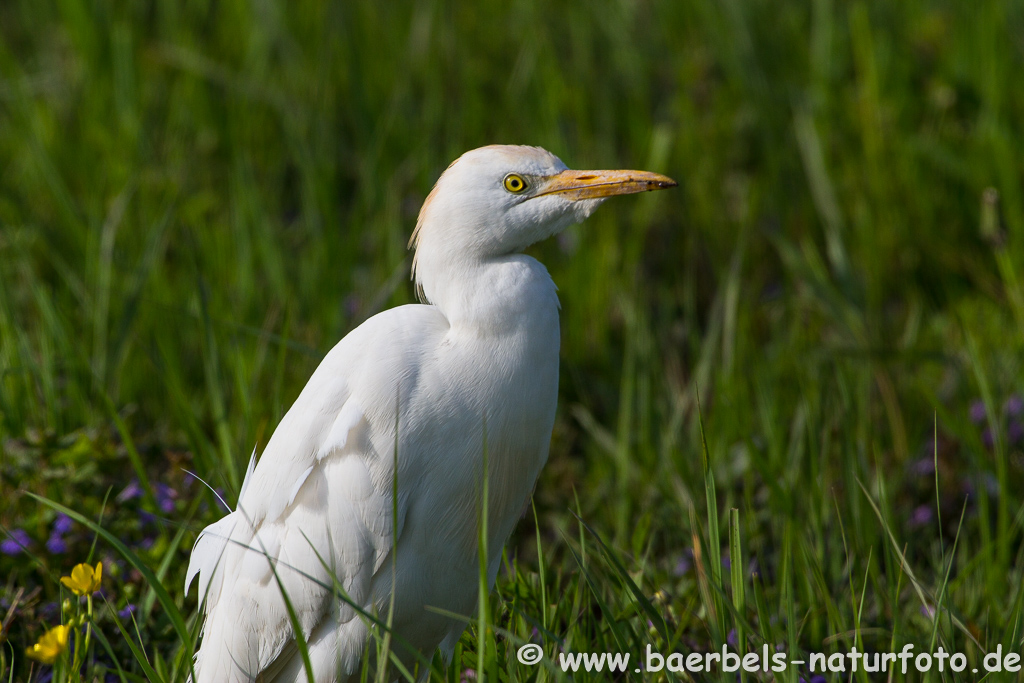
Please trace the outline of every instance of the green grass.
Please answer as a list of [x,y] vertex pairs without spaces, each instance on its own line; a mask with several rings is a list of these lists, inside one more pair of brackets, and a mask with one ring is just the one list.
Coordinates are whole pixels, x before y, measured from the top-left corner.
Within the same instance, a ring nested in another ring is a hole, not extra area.
[[[665,172],[680,181],[679,190],[610,202],[587,223],[533,249],[561,288],[563,337],[561,396],[551,455],[528,516],[519,524],[489,606],[472,616],[453,663],[436,674],[455,683],[468,671],[497,680],[563,680],[556,667],[520,665],[514,651],[531,638],[556,660],[558,651],[683,652],[782,644],[788,653],[868,651],[962,651],[970,662],[966,673],[910,674],[910,680],[973,681],[986,651],[1021,651],[1024,634],[1024,445],[1011,400],[1024,393],[1024,6],[1006,0],[776,3],[759,0],[562,3],[322,2],[7,0],[0,12],[0,523],[31,538],[29,552],[0,556],[1,679],[36,680],[23,649],[60,621],[60,577],[87,558],[106,561],[105,598],[97,603],[89,676],[108,669],[120,680],[184,680],[197,627],[195,595],[182,595],[182,577],[195,531],[218,516],[216,499],[181,472],[192,469],[234,501],[252,446],[263,444],[324,353],[349,330],[377,310],[411,301],[406,244],[419,204],[447,163],[466,149],[494,142],[540,144],[574,167],[633,167]],[[39,495],[80,514],[60,553],[45,547],[57,511]],[[118,496],[136,478],[140,496]],[[881,680],[861,671],[841,680]]]

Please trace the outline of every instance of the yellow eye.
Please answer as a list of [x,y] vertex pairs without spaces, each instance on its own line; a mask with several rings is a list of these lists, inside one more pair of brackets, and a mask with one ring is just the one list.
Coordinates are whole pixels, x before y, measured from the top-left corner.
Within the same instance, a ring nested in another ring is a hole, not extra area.
[[515,173],[511,173],[506,175],[503,181],[503,187],[508,191],[515,194],[521,193],[527,189],[527,184],[523,177]]

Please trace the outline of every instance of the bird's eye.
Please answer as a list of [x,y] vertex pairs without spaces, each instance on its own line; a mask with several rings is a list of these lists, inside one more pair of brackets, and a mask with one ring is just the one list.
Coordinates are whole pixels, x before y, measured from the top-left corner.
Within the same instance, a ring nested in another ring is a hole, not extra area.
[[523,177],[515,173],[511,173],[506,175],[503,181],[503,187],[508,191],[515,194],[521,193],[527,189],[527,183]]

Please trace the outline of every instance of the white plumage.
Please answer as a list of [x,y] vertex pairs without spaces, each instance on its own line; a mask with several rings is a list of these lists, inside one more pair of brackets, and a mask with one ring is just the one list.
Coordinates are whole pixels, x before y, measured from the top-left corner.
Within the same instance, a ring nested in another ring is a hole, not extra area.
[[[415,246],[414,279],[427,304],[402,306],[376,315],[346,336],[325,358],[273,434],[257,465],[250,462],[236,510],[205,529],[197,540],[187,572],[186,589],[197,574],[206,614],[202,643],[195,662],[197,683],[307,680],[281,590],[286,592],[308,645],[316,682],[344,681],[360,670],[371,625],[331,587],[340,585],[349,600],[367,613],[387,616],[394,588],[393,649],[411,671],[418,665],[415,656],[399,644],[400,638],[429,659],[438,645],[450,654],[465,624],[425,609],[429,605],[462,615],[474,614],[478,590],[478,517],[486,433],[489,503],[487,534],[489,586],[494,584],[501,550],[528,499],[548,452],[557,398],[559,334],[557,291],[544,266],[519,251],[589,216],[605,197],[676,185],[663,175],[631,171],[569,171],[558,158],[537,147],[491,146],[466,153],[446,170],[423,205],[411,245]],[[391,500],[397,478],[398,501]]]

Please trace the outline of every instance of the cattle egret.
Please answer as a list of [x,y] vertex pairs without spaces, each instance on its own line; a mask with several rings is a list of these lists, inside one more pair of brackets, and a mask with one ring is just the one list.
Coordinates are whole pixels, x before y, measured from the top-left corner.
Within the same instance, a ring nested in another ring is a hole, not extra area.
[[548,453],[556,406],[560,339],[556,288],[544,266],[521,250],[586,218],[608,197],[676,186],[668,176],[638,171],[573,171],[544,149],[518,146],[490,146],[465,153],[444,172],[423,204],[410,244],[414,249],[413,278],[424,305],[406,305],[377,314],[351,332],[328,353],[273,434],[257,465],[250,461],[236,510],[204,529],[194,546],[187,574],[186,590],[197,573],[206,611],[202,644],[195,661],[196,682],[308,681],[283,590],[301,629],[316,681],[346,681],[359,673],[374,625],[367,615],[392,620],[393,651],[410,672],[422,662],[409,648],[429,659],[438,646],[449,656],[466,624],[429,608],[462,615],[473,615],[478,600],[480,505],[486,451],[488,503],[486,523],[487,585],[493,587],[503,546],[525,507]]

